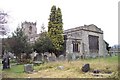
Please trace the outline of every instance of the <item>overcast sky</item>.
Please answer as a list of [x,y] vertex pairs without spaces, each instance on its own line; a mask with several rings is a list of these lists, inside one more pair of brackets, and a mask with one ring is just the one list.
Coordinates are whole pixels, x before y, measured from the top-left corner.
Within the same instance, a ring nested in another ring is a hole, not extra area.
[[42,24],[44,24],[47,31],[48,20],[50,13],[50,12],[52,5],[56,5],[56,7],[60,7],[62,12],[63,17],[63,21],[64,25],[63,24],[64,30],[80,26],[83,26],[84,24],[88,25],[90,24],[94,24],[98,27],[102,29],[104,32],[104,40],[106,40],[110,45],[111,46],[115,44],[118,44],[118,1],[120,0],[0,0],[0,10],[4,10],[6,12],[10,15],[9,20],[9,27],[11,32],[13,32],[20,23],[25,21],[32,22],[37,22],[37,25],[38,33],[40,32],[40,28]]

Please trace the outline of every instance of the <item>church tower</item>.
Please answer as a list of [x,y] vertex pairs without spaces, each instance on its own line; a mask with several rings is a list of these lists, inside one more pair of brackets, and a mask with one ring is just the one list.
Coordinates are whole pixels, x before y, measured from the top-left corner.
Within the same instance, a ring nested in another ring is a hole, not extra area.
[[26,21],[21,24],[21,25],[23,29],[23,31],[25,34],[25,35],[29,37],[33,36],[37,34],[36,21],[35,23],[31,22],[26,22]]
[[28,38],[28,42],[33,43],[39,38],[39,34],[37,34],[37,32],[36,21],[35,23],[31,22],[26,22],[26,21],[22,23],[21,26],[23,30],[23,31]]

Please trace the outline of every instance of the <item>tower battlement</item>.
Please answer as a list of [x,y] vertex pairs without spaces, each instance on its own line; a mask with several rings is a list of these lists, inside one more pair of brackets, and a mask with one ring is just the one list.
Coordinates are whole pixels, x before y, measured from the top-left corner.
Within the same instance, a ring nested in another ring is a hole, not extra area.
[[28,38],[32,36],[32,35],[36,35],[37,33],[37,31],[36,22],[30,22],[24,21],[26,22],[21,23],[21,27],[23,28],[23,32],[26,33],[24,34],[28,36]]
[[21,26],[26,25],[24,24],[29,25],[35,25],[35,27],[37,23],[35,22],[28,22],[26,21],[22,23]]

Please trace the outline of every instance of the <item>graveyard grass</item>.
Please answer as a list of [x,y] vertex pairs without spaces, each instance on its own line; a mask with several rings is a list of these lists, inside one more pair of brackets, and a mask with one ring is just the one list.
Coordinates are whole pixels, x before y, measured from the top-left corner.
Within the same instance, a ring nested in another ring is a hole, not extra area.
[[[34,66],[34,70],[36,71],[31,74],[25,73],[24,70],[24,66],[22,65],[15,65],[10,68],[12,69],[4,70],[2,71],[3,75],[3,78],[29,78],[27,77],[32,78],[96,78],[96,76],[94,76],[90,73],[93,73],[91,72],[93,69],[97,69],[101,70],[101,73],[103,73],[110,70],[111,72],[112,70],[112,74],[116,72],[118,72],[118,56],[112,56],[114,57],[101,58],[93,59],[89,59],[81,60],[81,59],[74,61],[69,62],[67,61],[52,62],[43,64],[36,66]],[[91,71],[86,73],[83,73],[81,70],[82,67],[85,63],[89,63],[90,65]],[[57,69],[58,66],[64,66],[64,69],[62,70]],[[104,75],[104,77],[108,77],[110,75]]]

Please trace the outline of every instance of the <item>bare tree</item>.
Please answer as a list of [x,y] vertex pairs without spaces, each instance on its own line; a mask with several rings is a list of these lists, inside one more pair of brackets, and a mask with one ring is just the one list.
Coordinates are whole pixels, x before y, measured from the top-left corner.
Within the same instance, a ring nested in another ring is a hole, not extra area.
[[5,51],[4,46],[4,35],[7,35],[9,33],[8,22],[8,14],[1,10],[0,11],[0,37],[1,35],[0,39],[1,37],[3,38],[1,39],[0,40],[0,58],[2,54],[3,56],[4,52],[4,49]]
[[45,28],[44,24],[42,24],[41,29],[41,33],[45,32]]
[[3,11],[0,11],[0,35],[3,36],[8,34],[8,31],[9,33],[7,22],[8,24],[8,14]]

